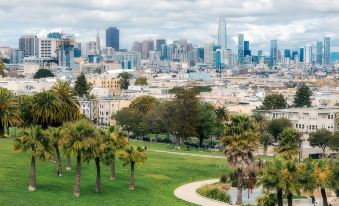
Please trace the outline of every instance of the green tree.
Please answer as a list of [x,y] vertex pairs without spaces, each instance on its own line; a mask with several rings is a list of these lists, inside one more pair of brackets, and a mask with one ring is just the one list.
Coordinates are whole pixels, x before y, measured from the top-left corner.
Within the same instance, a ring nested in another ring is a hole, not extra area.
[[53,148],[57,158],[57,176],[61,176],[63,175],[62,170],[62,164],[60,152],[59,147],[62,137],[63,136],[62,133],[61,127],[55,128],[57,127],[49,127],[44,133],[44,134],[49,140],[51,147]]
[[296,160],[292,159],[288,159],[290,160],[285,160],[283,166],[281,173],[281,180],[279,183],[285,194],[287,196],[287,200],[288,206],[292,206],[292,202],[293,194],[299,194],[300,186],[299,182],[298,181],[299,177],[298,176],[298,171],[297,164]]
[[5,72],[5,66],[3,62],[3,60],[4,59],[0,58],[0,76],[5,77],[7,76]]
[[14,150],[19,151],[26,151],[31,150],[32,154],[31,159],[30,173],[29,186],[29,191],[35,191],[36,189],[36,158],[40,159],[45,160],[49,158],[50,151],[49,142],[47,138],[43,135],[43,132],[40,126],[35,126],[33,127],[25,130],[23,136],[19,137],[14,140]]
[[143,120],[144,115],[143,115],[139,112],[133,109],[129,108],[124,108],[116,112],[113,116],[116,121],[118,125],[122,126],[125,131],[127,131],[128,135],[131,131],[132,132],[134,136],[142,133],[141,123]]
[[274,119],[269,122],[268,121],[267,129],[273,136],[277,141],[278,137],[280,134],[285,128],[292,127],[292,125],[290,121],[288,119],[284,118],[277,118],[279,119]]
[[197,86],[193,87],[190,89],[198,94],[202,92],[211,92],[212,90],[213,89],[209,86]]
[[33,78],[36,79],[44,78],[49,77],[54,77],[55,75],[48,69],[42,69],[44,68],[40,69],[34,74]]
[[261,109],[266,110],[279,109],[283,109],[287,107],[287,103],[283,95],[282,94],[272,93],[274,94],[270,94],[266,95],[262,103]]
[[21,96],[17,96],[16,98],[21,115],[22,125],[24,127],[32,126],[33,122],[33,112],[32,114],[33,108],[33,98],[32,96],[24,95],[19,95]]
[[130,78],[133,76],[129,73],[127,72],[123,72],[119,74],[118,77],[120,80],[119,79],[120,88],[126,90],[127,90],[129,85],[130,85]]
[[331,132],[326,129],[322,128],[310,133],[309,136],[308,140],[310,144],[310,146],[314,147],[318,147],[322,149],[323,158],[325,156],[325,152],[326,148],[330,147],[329,142],[333,137]]
[[18,103],[15,97],[14,97],[10,91],[4,88],[0,87],[0,137],[4,137],[4,131],[11,126],[17,126],[22,124],[20,108]]
[[146,149],[144,148],[138,147],[136,148],[132,146],[128,146],[130,147],[125,148],[125,150],[121,153],[119,158],[122,160],[124,166],[130,165],[131,170],[130,173],[130,182],[129,189],[132,191],[136,190],[135,189],[135,166],[138,164],[143,164],[146,160],[147,158],[146,153]]
[[145,77],[140,77],[136,79],[135,84],[136,85],[138,85],[143,86],[148,85],[147,78]]
[[274,141],[274,139],[270,133],[266,132],[265,132],[261,134],[260,135],[260,142],[263,146],[264,147],[263,151],[265,159],[266,161],[267,159],[267,151],[268,145],[271,145]]
[[199,104],[198,121],[198,125],[196,129],[198,140],[199,138],[199,146],[202,147],[203,141],[205,139],[206,139],[215,132],[216,126],[215,128],[216,124],[217,118],[216,120],[215,110],[214,106],[208,103],[201,103]]
[[81,169],[81,165],[82,157],[90,147],[96,134],[94,125],[87,120],[83,119],[76,122],[67,124],[67,128],[63,139],[62,142],[64,148],[69,151],[76,155],[77,163],[76,170],[76,174],[74,186],[73,194],[76,198],[80,196],[80,187]]
[[336,131],[333,135],[333,137],[329,140],[328,144],[330,149],[334,151],[339,151],[339,131]]
[[256,128],[260,133],[263,133],[267,126],[267,119],[264,114],[257,112],[255,112],[251,117]]
[[147,95],[143,96],[138,97],[131,102],[129,106],[130,108],[134,109],[143,114],[145,114],[157,105],[159,102],[155,97]]
[[328,206],[327,196],[326,193],[326,189],[328,189],[332,188],[333,185],[331,184],[333,180],[334,176],[333,169],[332,171],[332,166],[328,160],[326,159],[322,159],[320,160],[314,161],[313,172],[313,176],[314,174],[316,181],[317,179],[317,186],[320,187],[321,195],[322,195],[323,203],[324,206]]
[[91,86],[87,81],[85,76],[84,73],[81,73],[77,78],[76,83],[75,81],[75,86],[74,88],[77,96],[82,97],[87,97],[89,94],[91,87]]
[[301,84],[297,89],[294,100],[294,106],[297,107],[302,107],[306,105],[307,107],[311,106],[311,102],[312,103],[310,98],[312,94],[312,92],[309,87],[304,84]]
[[300,132],[296,131],[295,131],[291,128],[285,128],[281,133],[279,136],[279,144],[277,148],[276,147],[276,152],[277,152],[283,157],[289,159],[293,159],[299,152],[299,145],[301,136]]
[[243,177],[245,173],[253,170],[254,158],[253,152],[257,149],[258,143],[258,134],[254,130],[254,128],[248,116],[238,115],[231,118],[231,122],[227,123],[224,135],[221,140],[224,146],[224,153],[227,157],[228,161],[236,170],[238,179],[237,182],[237,191],[238,189],[236,204],[241,206],[242,201]]
[[156,135],[156,141],[158,138],[158,134],[163,133],[161,132],[166,132],[166,128],[167,124],[166,124],[168,120],[165,115],[167,110],[166,105],[166,104],[161,102],[161,103],[158,104],[148,112],[143,121],[144,121],[144,124],[147,125],[147,130],[152,133]]
[[215,109],[216,116],[219,120],[223,122],[224,121],[228,121],[230,118],[230,114],[227,108],[223,106],[221,107],[219,107]]
[[257,206],[275,206],[277,202],[277,199],[275,194],[267,192],[266,191],[263,195],[259,196],[256,198]]

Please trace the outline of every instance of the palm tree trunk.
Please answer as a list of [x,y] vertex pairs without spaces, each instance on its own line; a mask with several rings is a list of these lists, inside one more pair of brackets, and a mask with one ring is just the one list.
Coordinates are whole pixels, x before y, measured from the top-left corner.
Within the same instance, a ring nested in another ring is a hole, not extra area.
[[77,157],[77,161],[76,174],[74,186],[74,190],[73,193],[75,197],[79,197],[80,195],[80,185],[81,169],[81,156],[80,152],[78,152]]
[[277,198],[278,206],[283,206],[283,193],[281,188],[277,188]]
[[111,173],[110,180],[114,180],[116,177],[115,163],[115,159],[114,157],[111,161]]
[[32,154],[31,161],[30,175],[29,186],[29,191],[35,191],[36,189],[36,163],[35,156],[36,155]]
[[96,167],[96,173],[97,171],[96,176],[96,192],[101,192],[101,179],[100,164],[100,157],[96,157],[95,159]]
[[67,171],[71,171],[71,159],[70,154],[67,154],[66,157],[66,169]]
[[55,150],[57,158],[57,176],[61,176],[63,175],[62,172],[62,166],[60,152],[57,144],[55,147]]
[[293,194],[290,192],[288,192],[287,196],[287,200],[288,206],[292,206],[292,200]]
[[238,170],[238,176],[237,191],[237,196],[236,205],[242,205],[242,176],[241,171]]
[[325,188],[321,187],[321,193],[323,201],[323,206],[328,206],[327,197]]
[[131,162],[131,168],[130,181],[129,190],[134,191],[135,187],[134,172],[135,167],[135,163],[133,162]]

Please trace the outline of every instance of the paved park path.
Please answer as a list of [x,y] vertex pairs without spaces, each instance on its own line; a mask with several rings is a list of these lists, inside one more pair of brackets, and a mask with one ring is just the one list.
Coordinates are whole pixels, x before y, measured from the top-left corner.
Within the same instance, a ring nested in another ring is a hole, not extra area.
[[149,149],[150,151],[164,153],[172,154],[177,155],[189,156],[198,157],[208,158],[221,159],[225,159],[227,158],[223,156],[213,155],[196,154],[190,153],[179,152],[175,152],[160,150]]
[[175,189],[174,194],[177,198],[184,200],[188,202],[203,206],[229,206],[229,204],[222,202],[206,198],[200,195],[196,192],[197,189],[204,185],[211,184],[219,182],[219,179],[213,179],[211,180],[207,180],[195,182],[183,185]]

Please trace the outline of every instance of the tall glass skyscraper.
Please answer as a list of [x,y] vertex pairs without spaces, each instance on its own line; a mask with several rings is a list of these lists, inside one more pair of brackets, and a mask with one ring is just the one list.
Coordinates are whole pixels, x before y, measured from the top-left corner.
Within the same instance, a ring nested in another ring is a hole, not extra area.
[[324,65],[329,65],[330,63],[330,37],[324,37],[324,63],[323,61]]
[[321,65],[323,64],[323,45],[322,41],[318,41],[316,45],[316,64]]
[[244,34],[240,33],[238,35],[238,64],[242,65],[244,62]]
[[304,62],[304,48],[300,48],[299,51],[299,60],[300,62]]
[[272,60],[272,64],[274,67],[277,63],[278,49],[278,45],[277,40],[271,40],[270,52],[271,62]]
[[221,16],[219,19],[218,36],[218,45],[222,47],[220,48],[225,51],[227,50],[227,36],[226,25],[226,21],[225,16]]
[[244,57],[249,56],[251,56],[250,43],[249,41],[244,41]]
[[38,39],[36,35],[26,35],[19,38],[19,50],[23,50],[25,56],[38,56],[39,49],[38,48]]
[[156,51],[161,51],[161,46],[164,44],[166,44],[166,40],[164,39],[156,39]]
[[106,47],[111,47],[113,48],[117,51],[119,51],[119,29],[118,29],[115,27],[108,27],[106,30]]
[[304,49],[305,52],[304,57],[304,63],[307,64],[312,64],[312,45],[306,45]]
[[61,66],[65,67],[69,69],[73,69],[74,67],[74,55],[75,37],[72,35],[66,35],[61,38],[63,39],[58,40],[57,46],[58,50],[58,60],[59,66]]

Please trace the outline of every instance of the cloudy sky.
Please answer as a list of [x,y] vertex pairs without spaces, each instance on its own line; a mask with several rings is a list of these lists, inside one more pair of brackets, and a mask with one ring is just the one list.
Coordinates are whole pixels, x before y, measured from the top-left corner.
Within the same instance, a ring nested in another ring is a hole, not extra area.
[[105,36],[104,31],[107,26],[117,26],[120,30],[121,48],[130,48],[133,41],[151,38],[165,38],[170,41],[184,38],[198,45],[217,41],[218,16],[225,15],[227,19],[228,45],[234,50],[237,40],[237,33],[244,33],[245,39],[250,41],[250,46],[255,52],[258,48],[269,50],[270,39],[277,39],[279,48],[296,48],[309,44],[314,44],[318,40],[322,40],[325,35],[330,35],[332,40],[332,50],[339,51],[339,1],[335,0],[0,0],[0,46],[18,47],[18,37],[24,34],[36,34],[42,38],[50,31],[62,31],[66,33],[75,34],[78,40],[82,42],[91,40],[95,40],[96,30],[99,29],[103,45]]

